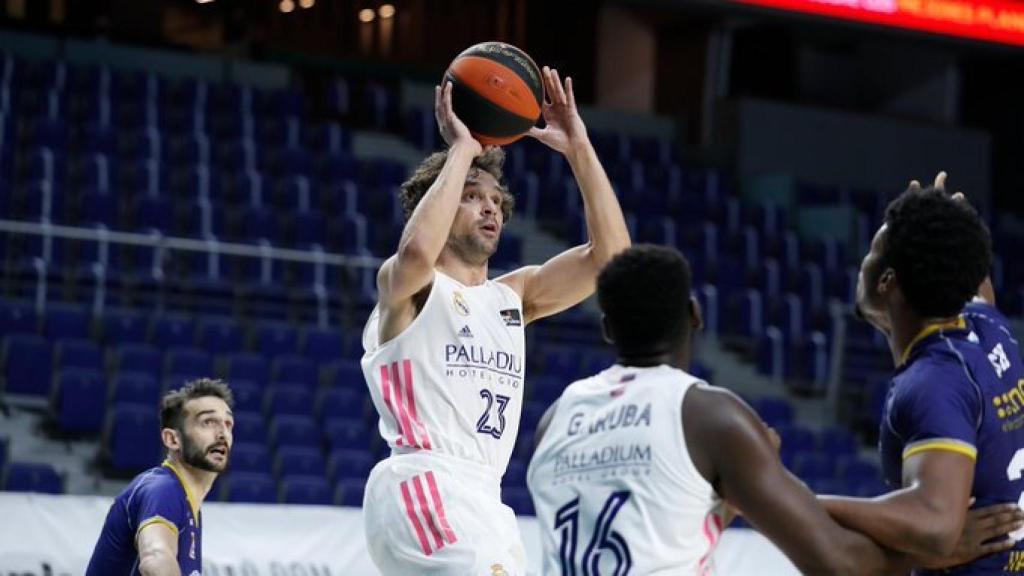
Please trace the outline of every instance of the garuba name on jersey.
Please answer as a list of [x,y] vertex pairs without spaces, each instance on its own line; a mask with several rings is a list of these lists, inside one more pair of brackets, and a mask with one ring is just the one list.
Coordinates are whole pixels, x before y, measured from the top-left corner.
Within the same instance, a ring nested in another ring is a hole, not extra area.
[[362,369],[379,416],[379,431],[394,453],[429,450],[484,464],[503,474],[515,443],[521,411],[525,372],[522,302],[518,294],[506,285],[490,280],[476,286],[467,286],[437,270],[428,296],[416,318],[400,335],[380,345],[378,341],[379,310],[375,308],[364,329]]
[[591,378],[573,383],[563,392],[551,421],[530,463],[527,480],[535,505],[541,534],[543,574],[712,574],[711,554],[722,531],[720,500],[690,460],[683,433],[681,406],[687,391],[700,381],[685,372],[664,365],[647,368],[615,366]]

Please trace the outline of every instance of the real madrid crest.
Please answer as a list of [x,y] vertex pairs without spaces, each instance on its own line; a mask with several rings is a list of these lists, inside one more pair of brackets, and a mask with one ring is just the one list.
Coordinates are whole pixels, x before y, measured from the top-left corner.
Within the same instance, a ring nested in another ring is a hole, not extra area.
[[492,576],[507,576],[508,574],[504,568],[502,564],[494,564],[489,568],[491,568]]
[[469,307],[464,297],[460,292],[457,291],[453,293],[453,305],[457,313],[463,316],[467,316],[471,313]]

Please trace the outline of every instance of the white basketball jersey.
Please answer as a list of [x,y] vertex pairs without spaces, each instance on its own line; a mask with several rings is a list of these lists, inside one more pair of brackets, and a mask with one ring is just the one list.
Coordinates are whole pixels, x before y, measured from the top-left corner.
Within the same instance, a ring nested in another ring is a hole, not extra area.
[[364,329],[362,369],[379,416],[379,432],[395,454],[413,451],[434,451],[488,466],[500,477],[504,472],[514,447],[521,413],[525,371],[524,356],[524,330],[521,299],[515,291],[503,284],[489,280],[479,286],[466,286],[440,272],[436,272],[429,295],[418,315],[402,333],[382,345],[378,343],[379,310],[375,308]]
[[569,385],[560,398],[554,415],[529,465],[528,480],[540,526],[543,555],[541,574],[554,576],[679,574],[700,575],[713,573],[710,557],[722,530],[720,499],[691,462],[683,435],[681,408],[685,393],[700,380],[680,370],[663,365],[649,368],[612,367],[595,376]]

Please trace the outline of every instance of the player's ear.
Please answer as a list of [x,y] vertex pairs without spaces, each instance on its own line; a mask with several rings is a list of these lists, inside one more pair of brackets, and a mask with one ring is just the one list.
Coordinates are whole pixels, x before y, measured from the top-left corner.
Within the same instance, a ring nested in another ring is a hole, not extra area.
[[698,332],[704,330],[704,323],[702,310],[699,302],[695,297],[691,295],[689,302],[690,320],[691,326],[694,332]]
[[607,316],[602,313],[601,321],[602,333],[602,337],[605,342],[609,344],[615,344],[614,333]]
[[180,450],[181,446],[181,440],[178,431],[172,428],[163,428],[161,431],[161,439],[164,446],[169,450]]
[[886,268],[880,275],[876,287],[877,293],[881,295],[885,295],[895,289],[896,285],[896,272],[891,268]]

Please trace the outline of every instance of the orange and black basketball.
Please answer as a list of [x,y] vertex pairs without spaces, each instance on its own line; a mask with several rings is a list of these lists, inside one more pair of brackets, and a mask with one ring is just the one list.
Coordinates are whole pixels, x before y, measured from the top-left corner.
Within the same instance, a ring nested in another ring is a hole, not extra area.
[[544,92],[540,69],[526,53],[511,45],[499,42],[486,42],[472,46],[457,56],[446,71],[444,80],[453,82],[452,103],[454,112],[467,126],[476,138],[484,145],[505,145],[520,139],[539,119]]

